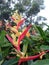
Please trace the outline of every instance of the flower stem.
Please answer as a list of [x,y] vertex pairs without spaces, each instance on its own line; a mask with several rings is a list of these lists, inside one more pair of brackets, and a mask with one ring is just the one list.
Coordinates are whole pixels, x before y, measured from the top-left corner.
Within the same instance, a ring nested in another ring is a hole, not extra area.
[[15,45],[12,38],[7,34],[6,35],[6,36],[10,42],[11,42],[15,49],[19,50],[20,52],[20,47]]

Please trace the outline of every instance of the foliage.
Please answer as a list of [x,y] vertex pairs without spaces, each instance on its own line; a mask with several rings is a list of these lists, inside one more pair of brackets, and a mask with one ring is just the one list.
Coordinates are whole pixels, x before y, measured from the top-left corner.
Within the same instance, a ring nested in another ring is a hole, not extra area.
[[40,11],[39,6],[36,2],[33,2],[32,6],[28,12],[28,16],[33,15],[31,14],[36,14]]

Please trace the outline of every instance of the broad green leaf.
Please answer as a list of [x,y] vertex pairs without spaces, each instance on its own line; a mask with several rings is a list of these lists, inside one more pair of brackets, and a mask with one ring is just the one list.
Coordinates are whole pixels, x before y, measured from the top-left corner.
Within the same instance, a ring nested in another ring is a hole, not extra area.
[[9,51],[10,47],[6,47],[2,48],[2,51],[1,52],[3,57],[6,57],[9,53]]
[[2,65],[2,64],[4,60],[1,60],[0,63],[0,65]]
[[49,59],[44,59],[46,60],[38,60],[33,63],[32,61],[31,65],[49,65]]
[[42,39],[41,36],[32,36],[30,37],[32,41],[36,41],[37,42]]
[[18,57],[8,60],[7,60],[1,65],[13,65],[17,63],[19,59]]
[[31,45],[32,41],[30,38],[27,37],[25,37],[25,39],[29,45],[30,43]]
[[49,44],[49,37],[46,38],[46,43]]
[[12,47],[12,44],[8,42],[7,42],[3,44],[2,47]]
[[2,32],[1,30],[0,37],[0,48],[4,43],[4,41],[6,32],[3,30]]
[[45,33],[40,26],[36,26],[38,30],[38,31],[45,42],[46,39],[46,37]]
[[9,42],[6,38],[6,36],[5,38],[6,32],[5,31],[1,31],[0,36],[0,47],[5,47],[12,46],[10,42],[9,44]]
[[27,65],[31,65],[33,62],[33,60],[31,60],[27,62],[29,64]]
[[2,54],[0,51],[0,61],[3,59]]
[[45,56],[46,59],[49,59],[49,53],[46,53]]
[[0,50],[0,61],[3,59],[1,47]]
[[41,44],[40,49],[46,50],[49,50],[49,46],[47,45],[42,45]]

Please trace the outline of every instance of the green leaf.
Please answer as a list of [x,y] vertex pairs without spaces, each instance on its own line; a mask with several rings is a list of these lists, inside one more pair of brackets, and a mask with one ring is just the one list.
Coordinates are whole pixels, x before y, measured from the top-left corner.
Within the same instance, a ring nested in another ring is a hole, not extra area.
[[6,33],[3,29],[3,31],[1,31],[0,36],[0,48],[4,43]]
[[36,26],[38,30],[38,31],[45,42],[46,39],[46,37],[45,33],[40,26]]
[[46,59],[49,59],[49,53],[46,53],[45,56]]
[[19,59],[18,57],[8,60],[7,60],[1,65],[13,65],[17,63]]
[[9,41],[6,39],[5,34],[6,36],[6,32],[3,30],[2,32],[1,30],[0,37],[0,47],[5,47],[12,46],[10,42],[9,44]]
[[30,38],[27,37],[25,37],[25,39],[29,45],[30,43],[31,45],[32,41]]
[[49,44],[49,37],[46,38],[46,43]]
[[42,45],[41,44],[40,49],[46,50],[49,50],[49,46],[47,45]]
[[6,47],[2,48],[2,51],[1,52],[3,57],[6,57],[9,53],[9,51],[10,47]]
[[34,62],[31,60],[27,62],[28,64],[29,65],[30,65]]
[[0,63],[0,65],[2,65],[2,64],[4,60],[1,60]]
[[49,59],[45,59],[47,60],[38,60],[35,62],[33,63],[32,61],[31,65],[49,65]]
[[0,55],[0,61],[3,59],[2,54],[1,52]]
[[26,54],[28,46],[28,43],[25,43],[23,46],[23,52]]
[[41,36],[34,36],[30,35],[32,36],[30,37],[32,41],[38,42],[39,41],[42,39]]

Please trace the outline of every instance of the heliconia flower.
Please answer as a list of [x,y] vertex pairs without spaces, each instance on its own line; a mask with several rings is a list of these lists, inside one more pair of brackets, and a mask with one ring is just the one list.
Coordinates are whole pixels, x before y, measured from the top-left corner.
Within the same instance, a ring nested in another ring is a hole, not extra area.
[[18,38],[18,43],[20,46],[20,41],[25,37],[28,31],[32,25],[30,24],[22,33]]
[[25,20],[25,18],[24,18],[18,22],[17,26],[16,30],[17,29],[22,25]]
[[[31,37],[30,36],[29,30],[26,34],[27,37]],[[22,30],[23,32],[26,28],[26,27]]]
[[12,16],[11,19],[14,21],[17,19]]
[[19,63],[18,61],[18,65],[19,65],[23,62],[29,61],[30,60],[34,60],[38,58],[43,55],[45,55],[46,52],[49,52],[49,51],[43,51],[45,52],[41,52],[40,54],[33,56],[24,57],[20,58]]
[[16,43],[7,33],[6,35],[7,39],[10,41],[16,50],[20,51],[20,47],[18,45],[18,40]]
[[13,27],[10,28],[12,32],[13,31],[15,33],[17,33],[19,31]]
[[18,61],[18,65],[19,65],[23,62],[25,62],[30,60],[34,60],[40,57],[42,54],[39,54],[34,56],[24,57],[20,58],[19,63]]
[[12,15],[11,19],[17,24],[21,19],[21,15],[17,13],[19,12],[17,11]]
[[11,36],[13,40],[13,42],[17,47],[18,45],[18,41],[16,41],[16,34],[12,33]]
[[18,23],[21,19],[13,17],[10,18],[12,19],[14,23],[18,24]]
[[8,21],[6,24],[5,22],[6,30],[11,27],[11,25]]
[[18,57],[24,57],[24,53],[20,51],[16,50],[15,50],[17,54]]
[[13,32],[11,35],[11,36],[14,41],[16,41],[16,36]]
[[17,12],[19,11],[17,9],[14,14],[14,15],[16,18],[17,20],[17,18],[21,19],[21,15]]
[[12,32],[13,31],[16,35],[17,37],[20,36],[21,32],[17,32],[19,31],[15,28],[13,27],[10,28]]
[[[20,43],[21,41],[26,35],[31,26],[31,23],[20,35],[18,38],[17,43],[18,45],[16,46],[20,47]],[[17,33],[17,32],[18,31],[13,28],[10,29],[14,31]],[[19,48],[18,47],[18,49],[19,49]]]
[[11,43],[13,44],[13,40],[7,33],[6,36]]

